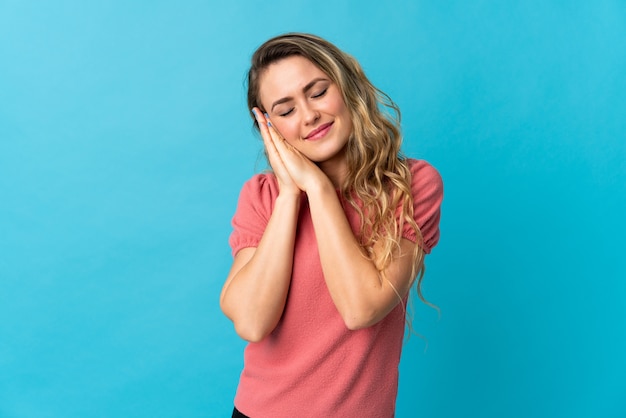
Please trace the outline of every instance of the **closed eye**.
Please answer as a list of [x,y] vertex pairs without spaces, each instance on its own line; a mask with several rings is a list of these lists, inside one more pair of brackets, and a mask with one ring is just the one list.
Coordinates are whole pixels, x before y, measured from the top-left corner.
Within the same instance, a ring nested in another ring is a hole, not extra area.
[[[327,92],[328,91],[328,87],[327,87],[315,94],[311,95],[311,98],[314,99],[320,98],[324,96]],[[286,111],[277,114],[280,116],[283,117],[289,116],[295,110],[294,106]]]
[[317,98],[321,97],[325,95],[328,89],[327,87],[320,92],[311,96],[313,98]]

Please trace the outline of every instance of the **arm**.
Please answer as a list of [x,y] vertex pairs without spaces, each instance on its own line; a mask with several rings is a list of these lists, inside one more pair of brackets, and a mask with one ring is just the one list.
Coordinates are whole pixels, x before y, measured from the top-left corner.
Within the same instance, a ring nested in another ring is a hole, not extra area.
[[237,253],[221,293],[220,306],[227,317],[233,321],[236,331],[243,339],[253,342],[261,341],[275,328],[282,315],[291,281],[294,245],[301,197],[301,191],[287,173],[273,144],[264,119],[260,113],[256,113],[269,160],[279,184],[279,194],[274,203],[274,207],[257,248],[244,248]]
[[[348,234],[349,229],[334,190],[330,192],[324,183],[312,182],[322,186],[310,188],[308,194],[325,275],[331,294],[347,325],[351,328],[356,328],[368,326],[383,318],[396,304],[398,297],[404,298],[412,285],[412,255],[417,245],[424,254],[429,253],[439,240],[439,231],[440,209],[443,198],[443,183],[441,177],[435,168],[422,161],[411,165],[412,180],[411,187],[413,196],[414,218],[420,229],[421,236],[417,237],[407,225],[402,235],[409,239],[401,239],[399,249],[391,263],[384,272],[386,281],[375,280],[371,274],[371,266],[362,263],[368,259],[356,256],[351,241],[356,242],[355,238]],[[361,273],[351,269],[362,268],[366,269]],[[364,289],[358,285],[370,287]],[[374,252],[379,251],[375,245]],[[394,299],[395,289],[398,293]]]
[[321,181],[307,190],[325,280],[332,298],[348,329],[358,329],[370,326],[383,319],[401,300],[408,292],[412,283],[412,254],[416,244],[406,239],[401,240],[399,252],[384,272],[385,281],[372,261],[365,257],[358,242],[353,233],[332,184]]
[[335,304],[347,327],[353,329],[368,327],[383,319],[401,300],[407,293],[412,282],[412,256],[415,244],[405,239],[401,240],[399,253],[383,273],[387,280],[381,280],[382,276],[372,261],[365,257],[358,242],[353,233],[330,179],[314,164],[304,156],[286,143],[274,129],[270,128],[272,144],[291,178],[299,188],[307,193],[324,275],[328,289]]
[[299,206],[299,196],[291,196],[279,195],[277,199],[270,219],[257,248],[244,248],[237,253],[230,271],[221,293],[220,306],[227,317],[233,321],[236,331],[243,339],[253,342],[261,340],[273,330],[282,315],[291,279],[294,243]]

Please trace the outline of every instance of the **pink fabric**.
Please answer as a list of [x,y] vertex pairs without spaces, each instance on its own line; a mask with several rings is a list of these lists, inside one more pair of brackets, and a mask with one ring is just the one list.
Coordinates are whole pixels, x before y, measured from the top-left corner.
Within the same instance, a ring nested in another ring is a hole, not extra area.
[[[376,325],[357,331],[348,330],[332,301],[323,277],[316,240],[307,201],[304,195],[299,219],[291,285],[283,316],[275,330],[261,342],[247,344],[244,355],[244,366],[234,403],[241,412],[254,418],[307,417],[393,417],[397,392],[398,372],[405,323],[403,308],[399,305]],[[257,247],[269,219],[279,190],[273,174],[258,174],[243,186],[233,224],[234,230],[230,238],[233,254],[246,247]],[[429,253],[439,240],[440,207],[443,196],[443,185],[439,173],[425,161],[410,160],[415,219],[422,232],[424,251]],[[356,235],[359,222],[358,216],[348,203],[342,202],[346,215]],[[417,237],[406,227],[403,236],[415,242]]]

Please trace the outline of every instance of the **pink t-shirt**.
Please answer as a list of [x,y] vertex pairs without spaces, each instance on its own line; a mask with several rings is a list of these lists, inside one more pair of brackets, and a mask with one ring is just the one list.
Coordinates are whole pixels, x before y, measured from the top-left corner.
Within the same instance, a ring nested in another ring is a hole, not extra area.
[[[243,370],[235,399],[236,409],[253,418],[308,417],[393,417],[397,393],[398,369],[405,326],[403,307],[399,304],[385,318],[373,326],[355,331],[347,329],[331,298],[323,277],[316,239],[307,200],[304,194],[298,222],[291,284],[283,315],[277,326],[268,337],[257,343],[249,343],[245,349]],[[274,174],[258,174],[245,183],[240,195],[237,211],[233,219],[234,230],[230,238],[233,254],[246,247],[256,247],[260,241],[271,214],[279,190]],[[439,173],[427,162],[420,160],[409,160],[412,177],[411,187],[414,200],[414,217],[422,233],[424,250],[428,254],[439,240],[440,207],[443,196],[443,185]],[[358,235],[359,219],[355,210],[342,199],[342,204],[354,233]],[[417,237],[407,226],[402,234],[415,243]]]

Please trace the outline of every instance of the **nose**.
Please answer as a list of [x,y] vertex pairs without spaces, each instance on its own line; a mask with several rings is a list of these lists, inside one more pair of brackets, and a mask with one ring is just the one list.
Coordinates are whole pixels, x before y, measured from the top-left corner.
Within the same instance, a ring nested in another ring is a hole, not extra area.
[[314,108],[309,105],[307,105],[302,108],[303,114],[303,120],[306,125],[311,125],[318,121],[320,117],[320,113]]

